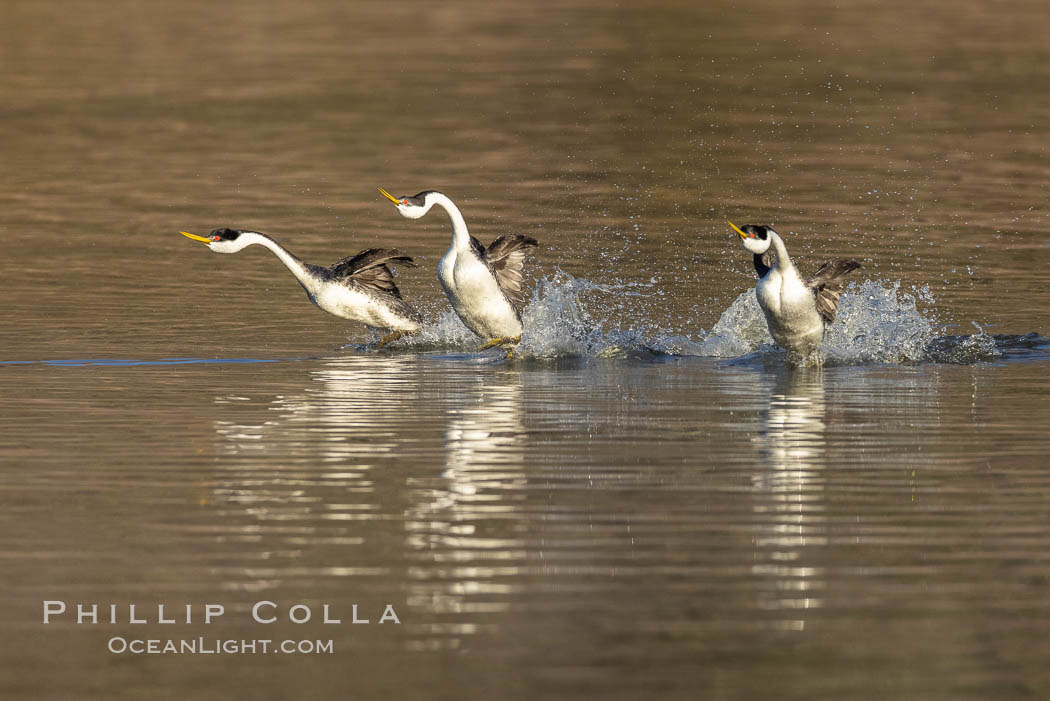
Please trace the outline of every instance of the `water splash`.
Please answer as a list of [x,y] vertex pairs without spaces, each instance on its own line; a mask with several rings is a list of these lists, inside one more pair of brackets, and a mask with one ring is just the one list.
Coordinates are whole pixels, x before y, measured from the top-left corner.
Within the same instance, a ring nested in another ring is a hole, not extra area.
[[712,329],[704,334],[701,341],[688,354],[725,358],[730,358],[745,355],[765,346],[773,350],[773,340],[769,334],[764,315],[758,303],[754,287],[737,297],[721,316]]
[[982,327],[975,322],[971,323],[977,330],[977,334],[954,336],[943,336],[933,339],[926,347],[927,358],[934,362],[958,364],[969,364],[999,359],[1023,345],[1024,339],[1039,338],[1036,334],[1030,334],[1026,337],[1012,336],[1003,336],[995,337],[985,333]]
[[[975,324],[978,333],[971,336],[943,337],[944,329],[926,312],[919,309],[919,302],[932,303],[932,295],[927,287],[919,288],[911,292],[901,290],[899,282],[865,280],[861,283],[852,282],[841,296],[839,309],[834,323],[828,326],[823,346],[824,360],[830,364],[910,363],[931,362],[969,363],[996,359],[999,354],[994,340]],[[737,357],[756,352],[778,352],[769,334],[755,291],[751,289],[739,296],[700,343],[697,354],[719,357]]]
[[637,308],[639,299],[643,295],[639,290],[641,286],[620,283],[600,285],[558,270],[552,275],[541,279],[523,316],[524,335],[515,353],[522,357],[547,358],[572,356],[579,357],[620,357],[634,352],[650,350],[650,345],[641,329],[615,329],[615,317],[620,316],[630,308]]
[[476,349],[483,341],[467,328],[456,313],[451,309],[446,311],[433,323],[424,324],[419,333],[409,337],[400,342],[404,345],[424,349],[441,349],[463,351],[470,351]]
[[[693,336],[675,334],[646,323],[647,284],[600,284],[559,271],[541,278],[523,315],[524,334],[514,353],[518,357],[540,359],[573,357],[608,358],[645,355],[694,356],[724,358],[787,356],[772,342],[753,287],[738,296],[710,330],[699,329]],[[972,363],[1000,359],[1010,339],[990,336],[975,323],[976,334],[947,337],[930,310],[933,300],[928,288],[902,290],[899,282],[865,280],[851,283],[842,295],[836,320],[828,329],[823,348],[825,363],[836,365],[883,363]],[[420,333],[395,343],[403,349],[473,352],[482,341],[465,327],[454,312],[446,311],[435,321],[424,326]]]
[[928,288],[917,289],[915,294],[901,291],[899,282],[874,281],[868,280],[859,284],[851,283],[840,299],[840,306],[834,323],[827,328],[824,345],[825,357],[829,362],[847,364],[874,363],[914,363],[926,360],[926,348],[941,330],[918,309],[919,297],[932,302]]

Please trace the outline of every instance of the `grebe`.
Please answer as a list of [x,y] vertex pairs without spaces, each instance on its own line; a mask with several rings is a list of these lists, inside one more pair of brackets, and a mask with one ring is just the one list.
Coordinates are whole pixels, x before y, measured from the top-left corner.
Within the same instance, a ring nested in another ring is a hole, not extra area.
[[823,262],[812,277],[803,281],[789,256],[783,241],[773,229],[765,226],[747,225],[741,228],[728,222],[741,238],[744,248],[753,254],[754,265],[759,278],[756,287],[758,302],[764,313],[770,334],[779,346],[798,356],[807,357],[819,350],[822,344],[826,326],[834,321],[842,288],[842,277],[862,266],[857,261],[843,259]]
[[402,336],[416,332],[420,326],[420,317],[402,298],[387,264],[398,263],[415,268],[413,259],[394,249],[369,249],[342,260],[327,268],[304,262],[267,235],[259,232],[225,228],[213,230],[207,237],[184,232],[179,233],[189,238],[206,244],[213,251],[219,253],[236,253],[251,245],[260,245],[270,250],[292,273],[304,289],[311,302],[321,309],[336,316],[360,322],[373,329],[383,329],[391,331],[376,346],[380,348]]
[[467,327],[486,342],[477,350],[514,344],[520,341],[522,330],[520,311],[525,302],[521,288],[523,263],[526,255],[539,245],[535,239],[522,235],[499,236],[486,248],[469,233],[462,214],[449,197],[437,191],[423,191],[414,196],[394,197],[380,187],[379,192],[396,204],[399,214],[410,219],[420,219],[436,205],[445,210],[452,223],[453,233],[451,245],[438,265],[438,277],[453,308]]

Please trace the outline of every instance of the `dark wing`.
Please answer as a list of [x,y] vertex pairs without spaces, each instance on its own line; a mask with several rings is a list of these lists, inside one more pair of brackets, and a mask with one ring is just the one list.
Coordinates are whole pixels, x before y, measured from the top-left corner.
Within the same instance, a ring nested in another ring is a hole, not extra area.
[[393,276],[387,264],[399,263],[411,267],[417,267],[412,258],[404,255],[398,249],[368,249],[352,257],[344,258],[333,265],[329,270],[334,279],[356,283],[366,288],[390,294],[400,299],[400,293],[394,281]]
[[772,250],[768,250],[767,252],[761,255],[757,254],[753,254],[753,258],[754,266],[759,278],[763,278],[769,271],[775,262],[775,254]]
[[526,303],[521,289],[523,264],[527,254],[538,246],[538,242],[529,236],[517,235],[501,236],[494,240],[485,252],[483,259],[495,275],[498,285],[513,306],[520,309]]
[[469,240],[472,251],[480,260],[484,261],[486,254],[485,248],[478,239],[472,236],[469,236]]
[[813,291],[816,301],[817,310],[827,323],[832,323],[835,317],[843,284],[842,277],[862,266],[855,260],[841,259],[822,263],[813,276],[806,281],[806,285]]

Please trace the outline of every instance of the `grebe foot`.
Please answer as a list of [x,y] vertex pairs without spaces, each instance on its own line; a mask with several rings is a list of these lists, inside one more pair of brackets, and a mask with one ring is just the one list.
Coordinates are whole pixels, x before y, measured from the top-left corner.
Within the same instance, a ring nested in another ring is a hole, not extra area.
[[511,344],[517,344],[521,339],[520,335],[516,337],[500,337],[493,339],[477,348],[477,351],[481,351],[500,346]]
[[375,351],[381,349],[390,343],[406,336],[412,335],[417,332],[411,331],[393,331],[380,339],[380,340],[375,347]]

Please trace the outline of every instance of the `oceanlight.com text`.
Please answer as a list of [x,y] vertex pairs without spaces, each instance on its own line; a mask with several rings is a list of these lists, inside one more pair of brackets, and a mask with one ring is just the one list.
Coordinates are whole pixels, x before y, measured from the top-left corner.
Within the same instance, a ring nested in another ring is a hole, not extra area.
[[219,639],[202,637],[179,639],[152,639],[126,638],[117,636],[109,639],[107,646],[110,653],[117,654],[303,654],[334,654],[334,640],[288,640],[276,641],[268,639]]

